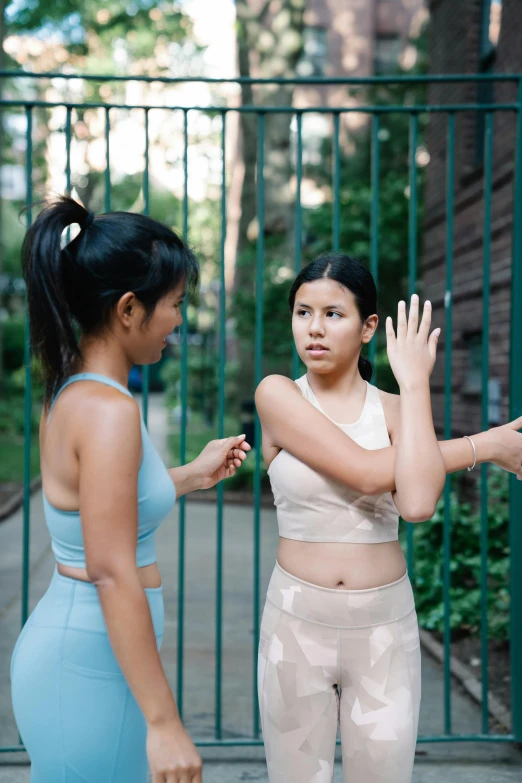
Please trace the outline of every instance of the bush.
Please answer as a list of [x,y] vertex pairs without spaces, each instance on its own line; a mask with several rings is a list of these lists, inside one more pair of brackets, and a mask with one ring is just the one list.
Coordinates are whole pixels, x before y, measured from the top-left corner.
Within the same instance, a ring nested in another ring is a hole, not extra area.
[[[480,509],[474,508],[468,503],[459,503],[457,490],[451,493],[451,557],[450,620],[451,628],[472,635],[479,635],[481,622],[480,615]],[[495,466],[489,466],[488,489],[489,494],[488,513],[488,577],[487,581],[488,625],[489,638],[504,640],[509,637],[510,606],[509,589],[510,550],[509,545],[509,475]],[[420,626],[442,633],[444,626],[443,579],[443,559],[444,503],[440,500],[432,521],[414,527],[414,576],[412,580]],[[405,527],[401,531],[401,541],[404,541]]]

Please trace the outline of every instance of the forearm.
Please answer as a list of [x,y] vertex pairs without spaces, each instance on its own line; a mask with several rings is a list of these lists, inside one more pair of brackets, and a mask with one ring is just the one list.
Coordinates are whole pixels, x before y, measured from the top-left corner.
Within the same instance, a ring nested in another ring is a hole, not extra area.
[[400,394],[400,426],[395,465],[396,500],[404,517],[416,521],[429,518],[432,514],[445,482],[446,470],[433,425],[429,383],[427,380],[414,386],[402,386]]
[[180,719],[174,698],[164,672],[158,652],[149,604],[144,590],[136,575],[132,574],[127,577],[108,578],[95,581],[106,625],[112,648],[128,684],[148,724],[151,725]]
[[201,477],[193,462],[176,468],[169,469],[168,472],[176,488],[176,494],[178,498],[190,492],[201,488]]
[[[395,467],[397,446],[392,446],[374,451],[364,450],[368,453],[363,457],[367,462],[367,468],[370,479],[372,491],[366,494],[379,494],[396,490]],[[462,470],[472,465],[474,456],[472,447],[467,439],[462,437],[449,440],[437,441],[443,461],[445,473],[448,474]],[[475,444],[477,455],[477,465],[486,462],[492,461],[494,456],[492,443],[487,431],[474,434],[470,436]]]

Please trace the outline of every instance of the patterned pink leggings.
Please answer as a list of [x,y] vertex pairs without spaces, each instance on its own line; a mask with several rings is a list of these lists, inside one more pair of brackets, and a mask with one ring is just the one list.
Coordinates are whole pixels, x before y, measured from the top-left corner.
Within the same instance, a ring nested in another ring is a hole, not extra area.
[[277,563],[270,582],[262,621],[258,665],[259,701],[270,783],[332,783],[338,725],[341,736],[344,780],[348,783],[407,783],[411,781],[416,742],[421,691],[421,666],[418,627],[411,585],[407,575],[389,585],[363,590],[336,590],[311,584],[286,573]]

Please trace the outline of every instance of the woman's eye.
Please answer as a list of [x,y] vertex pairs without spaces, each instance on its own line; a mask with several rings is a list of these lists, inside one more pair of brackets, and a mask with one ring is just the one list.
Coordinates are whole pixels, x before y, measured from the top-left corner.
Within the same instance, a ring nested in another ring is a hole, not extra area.
[[334,311],[329,311],[327,314],[327,316],[334,316],[340,318],[341,316],[340,314]]
[[298,313],[299,316],[309,315],[308,311],[304,310],[299,310]]

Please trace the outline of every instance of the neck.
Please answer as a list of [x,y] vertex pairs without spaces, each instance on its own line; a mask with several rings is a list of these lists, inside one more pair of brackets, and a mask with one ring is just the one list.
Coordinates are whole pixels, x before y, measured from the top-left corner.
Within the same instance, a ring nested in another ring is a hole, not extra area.
[[313,390],[319,393],[337,393],[345,397],[356,395],[365,391],[366,387],[366,383],[359,373],[358,363],[343,368],[326,373],[316,373],[309,369],[307,372],[308,381]]
[[95,373],[109,377],[127,387],[129,374],[132,367],[132,363],[121,347],[110,339],[81,338],[79,346],[83,357],[75,369],[75,373]]

